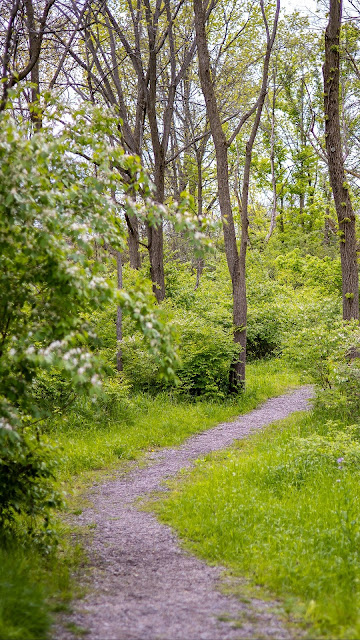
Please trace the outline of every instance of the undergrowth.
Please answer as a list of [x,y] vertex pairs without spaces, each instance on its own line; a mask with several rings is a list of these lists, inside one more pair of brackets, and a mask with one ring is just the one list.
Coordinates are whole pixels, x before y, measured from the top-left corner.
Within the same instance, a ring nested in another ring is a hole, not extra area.
[[115,399],[106,405],[101,403],[97,405],[80,399],[71,411],[62,418],[53,421],[48,427],[50,436],[55,439],[61,448],[58,473],[61,480],[71,484],[74,474],[118,466],[123,461],[134,460],[147,451],[159,447],[179,445],[184,439],[217,423],[249,411],[268,398],[278,395],[299,384],[299,374],[282,361],[276,359],[268,361],[259,361],[248,366],[247,373],[247,387],[245,393],[225,401],[180,399],[167,393],[159,394],[155,397],[148,394],[139,394],[126,398]]
[[0,547],[0,639],[5,640],[42,640],[48,637],[53,620],[53,613],[69,610],[71,600],[80,594],[72,575],[85,560],[81,545],[74,540],[74,534],[62,532],[60,546],[45,557],[42,551],[26,544],[20,546],[18,539],[12,543],[7,542]]

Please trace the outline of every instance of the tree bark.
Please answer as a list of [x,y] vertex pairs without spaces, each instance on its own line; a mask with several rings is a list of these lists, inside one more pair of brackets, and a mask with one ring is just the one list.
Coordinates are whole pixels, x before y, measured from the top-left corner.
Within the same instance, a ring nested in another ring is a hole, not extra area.
[[[39,57],[37,57],[35,63],[30,72],[30,79],[33,86],[31,89],[31,101],[29,105],[30,111],[30,118],[34,126],[35,130],[41,130],[42,126],[42,120],[39,101],[40,99],[40,85],[39,62]],[[29,60],[36,56],[36,52],[38,48],[38,42],[39,36],[36,30],[34,11],[34,9],[32,0],[25,0],[29,46]]]
[[[116,328],[116,332],[117,344],[118,348],[116,358],[117,369],[120,373],[123,369],[122,354],[121,344],[122,338],[122,310],[120,306],[117,307]],[[117,280],[117,286],[118,290],[122,289],[123,285],[122,270],[122,257],[120,252],[116,251]]]
[[140,269],[141,265],[141,260],[139,248],[139,225],[137,217],[135,216],[127,216],[126,220],[129,232],[128,237],[129,259],[131,268],[136,270]]
[[165,299],[165,284],[163,258],[163,234],[162,223],[161,221],[160,226],[156,227],[147,223],[146,224],[150,263],[150,273],[153,286],[153,292],[158,303]]
[[[206,19],[202,0],[193,0],[196,36],[199,67],[199,74],[216,155],[218,194],[220,210],[222,219],[225,251],[227,262],[232,283],[233,301],[234,342],[239,345],[241,335],[246,329],[242,322],[246,314],[246,296],[245,283],[241,283],[242,274],[240,270],[239,255],[236,242],[236,235],[231,203],[229,183],[228,146],[222,126],[210,69],[210,59],[206,36],[205,23]],[[235,390],[244,385],[245,379],[245,357],[237,357],[232,364],[229,383],[230,389]],[[245,291],[245,301],[242,299]]]
[[323,67],[324,87],[324,105],[326,146],[330,179],[339,226],[341,266],[342,270],[342,290],[343,320],[359,319],[359,288],[356,243],[355,216],[345,176],[340,123],[339,88],[340,66],[340,33],[342,14],[342,0],[330,0],[329,20],[325,34],[325,62]]

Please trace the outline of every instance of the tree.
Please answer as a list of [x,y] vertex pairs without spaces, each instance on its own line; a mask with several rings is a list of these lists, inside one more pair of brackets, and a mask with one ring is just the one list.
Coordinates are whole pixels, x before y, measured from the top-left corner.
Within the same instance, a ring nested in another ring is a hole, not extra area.
[[342,0],[330,0],[329,20],[325,33],[325,60],[323,68],[324,89],[325,138],[330,181],[334,199],[339,228],[340,242],[340,251],[342,271],[342,288],[343,316],[344,320],[359,319],[359,288],[356,243],[355,215],[353,209],[348,185],[345,175],[343,151],[340,123],[340,102],[339,98],[340,86],[340,36],[342,13]]
[[[39,88],[39,60],[41,48],[49,18],[50,12],[56,0],[47,0],[41,13],[36,15],[32,0],[7,0],[3,17],[1,44],[2,58],[2,94],[0,100],[0,112],[5,109],[10,89],[23,80],[30,78],[34,86],[31,91],[31,103],[37,102]],[[23,45],[25,51],[20,51]]]
[[[271,53],[276,33],[280,4],[278,0],[272,30],[270,32],[263,1],[259,0],[266,33],[266,52],[264,58],[261,83],[257,101],[238,123],[228,141],[223,129],[212,73],[206,30],[206,4],[198,0],[194,0],[195,27],[200,79],[216,154],[217,178],[219,204],[222,219],[226,258],[232,283],[234,340],[241,350],[239,355],[233,363],[230,374],[229,386],[231,390],[236,390],[245,385],[247,303],[246,292],[246,255],[248,240],[248,203],[250,174],[252,151],[267,91],[268,73]],[[240,251],[238,248],[231,201],[229,179],[228,148],[240,132],[243,125],[255,113],[255,117],[246,144],[245,160],[241,201],[241,234]]]

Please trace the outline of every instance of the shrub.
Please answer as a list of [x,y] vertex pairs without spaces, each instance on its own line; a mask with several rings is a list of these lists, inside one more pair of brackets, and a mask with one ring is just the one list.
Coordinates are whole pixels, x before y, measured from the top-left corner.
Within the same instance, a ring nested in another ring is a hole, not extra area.
[[[119,251],[125,243],[125,231],[117,205],[110,197],[111,191],[121,192],[125,201],[129,182],[123,183],[120,171],[113,171],[114,165],[125,170],[130,179],[132,189],[140,188],[150,199],[151,189],[137,158],[126,155],[121,148],[109,147],[107,140],[115,121],[101,110],[94,108],[87,113],[80,109],[55,137],[51,123],[31,138],[26,135],[26,126],[18,127],[7,111],[0,114],[0,288],[4,293],[0,300],[0,331],[1,335],[0,364],[1,476],[0,527],[10,528],[16,514],[47,520],[48,509],[58,503],[48,483],[53,471],[47,449],[38,434],[31,435],[29,424],[48,416],[53,404],[60,413],[72,397],[72,392],[86,391],[90,394],[99,389],[99,363],[90,348],[88,317],[95,309],[119,305],[131,315],[137,330],[142,333],[164,376],[170,378],[173,374],[174,352],[169,328],[165,326],[148,296],[138,289],[117,291],[103,264],[93,259],[95,237]],[[159,213],[148,199],[146,211],[151,224],[155,224]],[[184,224],[191,231],[196,225],[187,217]],[[91,158],[90,162],[84,158],[84,149]],[[93,170],[93,162],[99,167],[95,176]],[[134,206],[128,201],[128,212]]]
[[205,319],[200,318],[189,312],[178,313],[173,322],[174,327],[177,332],[180,346],[180,363],[177,373],[180,382],[179,389],[193,396],[211,396],[221,398],[227,394],[230,365],[234,357],[238,352],[238,346],[234,345],[231,332],[217,326],[212,325]]
[[357,322],[349,322],[337,321],[331,326],[323,321],[320,325],[305,329],[289,337],[284,351],[285,355],[310,375],[316,385],[317,391],[316,403],[319,408],[337,412],[341,411],[348,415],[355,416],[360,414],[360,329]]
[[25,429],[21,432],[14,430],[10,424],[3,419],[0,423],[0,532],[6,537],[10,536],[19,521],[18,517],[22,515],[21,524],[21,533],[29,534],[46,549],[47,545],[51,543],[50,512],[53,508],[62,506],[62,497],[54,488],[53,480],[56,467],[56,462],[54,458],[54,448],[29,430]]

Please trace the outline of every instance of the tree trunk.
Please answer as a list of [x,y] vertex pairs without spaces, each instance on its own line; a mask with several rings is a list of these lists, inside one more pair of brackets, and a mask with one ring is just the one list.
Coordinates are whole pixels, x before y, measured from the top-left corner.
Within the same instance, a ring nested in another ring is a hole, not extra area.
[[[31,101],[29,105],[30,111],[30,118],[34,126],[35,130],[39,131],[42,127],[42,119],[39,102],[40,98],[40,87],[39,64],[39,57],[37,57],[36,61],[31,70],[30,77],[31,83],[34,85],[31,89]],[[36,30],[34,11],[32,0],[26,0],[26,14],[28,31],[29,45],[29,56],[30,60],[34,56],[38,46],[38,40],[39,36]]]
[[[116,335],[118,348],[116,357],[117,369],[119,372],[123,370],[122,353],[121,347],[122,335],[122,310],[120,306],[117,307],[116,330]],[[122,289],[123,284],[122,273],[122,259],[120,251],[116,251],[117,278],[117,286],[118,290]]]
[[[196,149],[197,173],[197,216],[200,224],[203,214],[203,180],[202,167],[203,153]],[[205,264],[204,257],[198,257],[196,264],[196,278],[195,291],[199,287],[201,278]]]
[[[241,283],[241,279],[244,275],[240,269],[239,255],[236,242],[236,236],[231,203],[229,184],[228,147],[225,135],[223,131],[210,70],[210,59],[206,37],[205,22],[205,14],[202,1],[194,0],[195,27],[199,66],[199,74],[216,155],[218,193],[220,210],[223,224],[223,229],[225,252],[232,284],[233,296],[233,309],[234,343],[239,344],[241,340],[241,334],[245,334],[246,341],[245,325],[242,324],[246,302],[242,298],[244,291],[246,296],[245,283]],[[245,359],[241,357],[236,357],[231,367],[229,384],[230,390],[234,391],[244,386],[245,380]]]
[[161,221],[160,226],[156,227],[146,223],[149,252],[150,264],[150,273],[153,286],[153,292],[158,303],[165,299],[165,285],[163,259],[163,234],[162,223]]
[[[153,286],[153,291],[158,303],[165,299],[165,285],[163,255],[163,224],[161,219],[157,226],[146,223],[150,264],[150,273]],[[153,130],[152,131],[154,152],[155,156],[155,198],[156,202],[163,204],[165,196],[165,164],[163,160],[163,155],[160,143],[158,137],[155,138]]]
[[324,106],[326,146],[330,179],[339,226],[341,266],[342,270],[342,288],[343,320],[359,319],[359,289],[356,244],[355,217],[345,176],[340,125],[339,90],[340,62],[340,54],[339,49],[342,12],[342,0],[330,0],[329,20],[325,34],[325,62],[323,67],[324,87]]
[[139,246],[139,225],[137,217],[134,215],[126,215],[126,221],[128,229],[128,242],[129,254],[130,266],[134,269],[138,270],[141,266],[141,260]]

